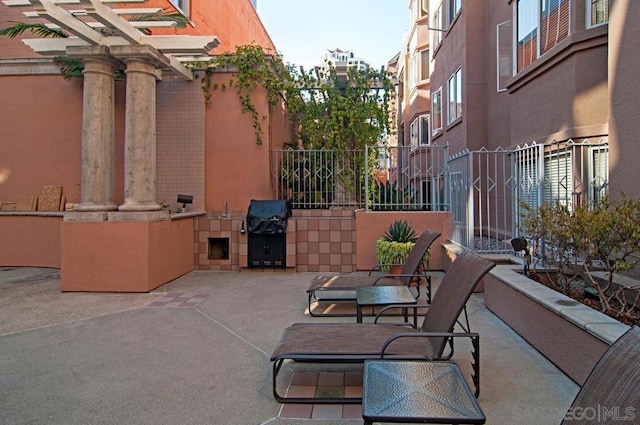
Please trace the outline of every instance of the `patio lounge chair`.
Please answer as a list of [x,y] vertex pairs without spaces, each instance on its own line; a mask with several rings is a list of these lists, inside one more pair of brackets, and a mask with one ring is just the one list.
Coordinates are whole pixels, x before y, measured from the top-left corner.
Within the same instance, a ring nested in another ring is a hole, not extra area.
[[634,326],[621,336],[605,353],[598,362],[577,395],[563,420],[562,425],[585,423],[612,424],[625,423],[638,423],[638,417],[640,413],[640,327]]
[[[431,276],[426,272],[423,258],[434,241],[439,237],[440,233],[427,229],[420,236],[411,250],[403,266],[400,274],[392,274],[374,275],[373,273],[380,270],[380,264],[371,270],[368,275],[356,274],[330,275],[322,275],[314,278],[307,290],[309,315],[317,317],[336,317],[355,316],[355,310],[352,314],[338,313],[315,313],[313,307],[322,302],[356,302],[356,287],[380,285],[410,286],[414,278],[426,278],[426,296],[427,302],[431,302]],[[420,296],[420,287],[419,282],[416,286],[417,291],[416,298]]]
[[368,359],[385,358],[397,358],[431,360],[439,360],[448,358],[445,354],[445,346],[452,337],[469,337],[472,343],[473,371],[473,380],[477,394],[479,390],[479,334],[468,332],[453,332],[457,320],[471,294],[480,280],[496,264],[468,252],[462,252],[454,262],[442,280],[426,313],[421,327],[417,329],[406,325],[374,323],[300,323],[292,325],[285,330],[270,359],[273,363],[273,395],[279,402],[306,403],[360,403],[362,398],[320,398],[284,397],[277,392],[277,378],[285,360],[319,363],[342,363],[363,362]]

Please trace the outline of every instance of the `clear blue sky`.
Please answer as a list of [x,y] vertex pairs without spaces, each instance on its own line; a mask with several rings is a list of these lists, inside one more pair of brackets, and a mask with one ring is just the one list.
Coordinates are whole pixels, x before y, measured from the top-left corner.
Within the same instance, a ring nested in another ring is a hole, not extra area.
[[309,68],[322,62],[322,58],[327,49],[353,50],[356,55],[368,61],[375,68],[385,65],[401,48],[404,34],[408,30],[410,15],[407,0],[258,0],[257,5],[258,14],[284,61]]

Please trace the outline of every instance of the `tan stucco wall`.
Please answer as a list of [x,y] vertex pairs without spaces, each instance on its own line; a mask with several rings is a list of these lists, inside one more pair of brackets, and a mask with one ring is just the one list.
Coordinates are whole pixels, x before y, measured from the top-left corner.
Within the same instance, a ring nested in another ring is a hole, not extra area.
[[511,141],[515,144],[527,143],[535,140],[539,143],[574,138],[596,137],[607,134],[608,109],[607,60],[606,37],[600,37],[578,45],[573,45],[566,55],[557,55],[558,62],[549,61],[541,62],[522,74],[509,89],[511,96]]
[[638,69],[640,69],[640,56],[638,52],[638,40],[640,40],[640,27],[637,23],[640,19],[640,4],[634,0],[615,0],[610,9],[609,58],[609,101],[611,105],[609,129],[610,133],[610,155],[609,159],[610,175],[610,195],[618,197],[622,191],[630,198],[640,199],[640,169],[638,165],[640,161],[640,85],[638,77]]
[[357,270],[369,270],[376,265],[376,240],[382,237],[389,224],[398,219],[405,220],[412,224],[418,234],[429,228],[442,234],[431,246],[430,266],[431,270],[442,270],[444,250],[442,244],[451,236],[452,216],[450,212],[390,212],[356,211],[356,232]]

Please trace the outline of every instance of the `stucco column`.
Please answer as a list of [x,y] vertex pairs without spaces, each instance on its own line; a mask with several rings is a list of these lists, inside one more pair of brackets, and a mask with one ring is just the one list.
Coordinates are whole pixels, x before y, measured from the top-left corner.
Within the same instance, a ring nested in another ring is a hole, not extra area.
[[156,211],[162,208],[155,200],[156,192],[156,71],[158,65],[147,46],[141,46],[142,49],[133,48],[130,54],[126,54],[120,58],[126,65],[126,107],[125,130],[125,173],[124,204],[119,206],[118,211]]
[[640,109],[637,104],[640,97],[640,85],[638,81],[638,67],[640,67],[640,55],[638,55],[638,40],[640,40],[640,26],[636,25],[640,17],[640,3],[636,0],[617,0],[611,3],[609,14],[608,53],[609,123],[609,194],[614,198],[620,198],[623,192],[628,199],[640,199],[640,187],[638,183],[637,172],[640,161],[640,149],[638,149],[638,135],[640,131]]
[[78,211],[112,211],[118,209],[113,200],[114,149],[114,71],[117,62],[110,56],[106,47],[98,47],[70,49],[67,54],[80,58],[84,66],[83,111],[82,129],[81,186],[81,195],[80,204],[74,208]]

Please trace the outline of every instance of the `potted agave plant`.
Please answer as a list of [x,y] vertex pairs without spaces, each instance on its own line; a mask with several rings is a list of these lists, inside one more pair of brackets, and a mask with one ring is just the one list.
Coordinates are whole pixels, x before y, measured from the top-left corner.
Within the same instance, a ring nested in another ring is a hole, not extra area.
[[388,226],[382,238],[378,239],[376,243],[376,252],[377,262],[383,272],[400,273],[402,266],[406,260],[418,237],[413,225],[405,220],[396,220]]

